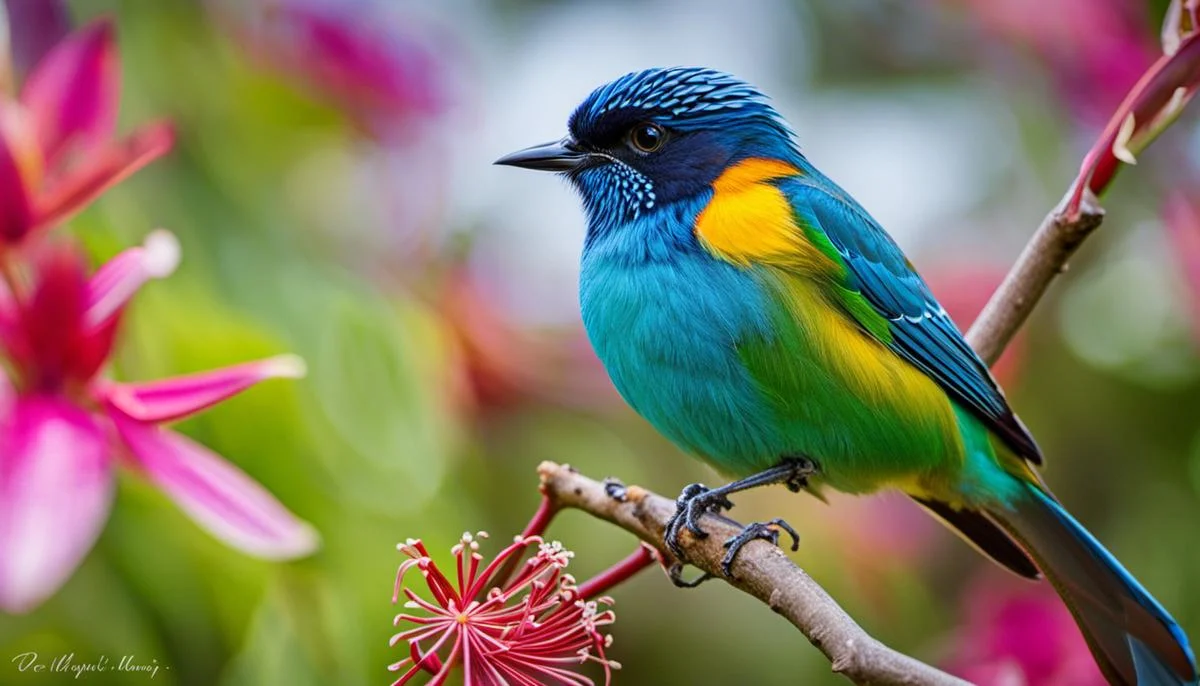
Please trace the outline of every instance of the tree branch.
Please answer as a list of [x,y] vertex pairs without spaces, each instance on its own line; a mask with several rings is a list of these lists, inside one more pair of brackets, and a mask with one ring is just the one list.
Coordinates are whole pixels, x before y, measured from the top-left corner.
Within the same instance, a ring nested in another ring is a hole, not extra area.
[[1068,207],[1073,193],[1069,192],[1060,204],[1045,217],[1034,235],[966,335],[967,340],[986,363],[993,364],[1025,321],[1045,292],[1052,280],[1067,269],[1067,262],[1084,240],[1102,223],[1104,212],[1093,194],[1085,189],[1083,199],[1076,216],[1072,217]]
[[[710,535],[700,540],[686,533],[682,540],[689,562],[702,571],[727,581],[734,587],[756,597],[793,624],[831,660],[833,670],[860,684],[899,685],[967,686],[964,681],[892,649],[867,634],[816,581],[796,565],[779,548],[762,541],[752,541],[743,548],[732,565],[733,578],[725,578],[719,567],[725,552],[722,542],[740,532],[739,526],[710,517],[703,524]],[[666,522],[675,511],[675,502],[637,486],[628,486],[621,495],[610,495],[603,484],[584,476],[567,466],[544,461],[538,468],[543,492],[557,507],[578,509],[617,525],[657,548],[666,560],[674,559],[662,544]]]

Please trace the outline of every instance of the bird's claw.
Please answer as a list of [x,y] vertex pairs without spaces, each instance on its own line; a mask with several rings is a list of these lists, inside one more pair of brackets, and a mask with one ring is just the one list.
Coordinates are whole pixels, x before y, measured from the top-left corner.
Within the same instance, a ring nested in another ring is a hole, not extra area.
[[792,467],[792,472],[783,482],[786,488],[793,493],[797,493],[804,489],[808,486],[808,477],[816,473],[817,469],[816,464],[807,458],[799,457],[789,458],[784,462]]
[[715,491],[699,483],[694,483],[685,487],[676,501],[676,511],[667,523],[664,534],[664,542],[675,557],[682,559],[683,553],[679,538],[685,526],[696,538],[705,538],[708,534],[700,528],[700,520],[705,513],[719,514],[732,508],[734,504],[723,494],[712,495]]
[[724,575],[728,578],[732,578],[732,565],[741,549],[749,542],[755,540],[765,540],[778,547],[780,531],[786,532],[792,539],[791,551],[796,551],[799,547],[799,535],[787,522],[780,518],[776,518],[766,522],[755,522],[745,526],[739,534],[730,538],[723,544],[727,551],[721,562],[721,568]]
[[684,566],[681,562],[676,562],[670,566],[667,573],[670,580],[676,587],[683,588],[694,588],[709,580],[715,578],[712,574],[705,572],[693,580],[687,580],[683,578],[682,573]]

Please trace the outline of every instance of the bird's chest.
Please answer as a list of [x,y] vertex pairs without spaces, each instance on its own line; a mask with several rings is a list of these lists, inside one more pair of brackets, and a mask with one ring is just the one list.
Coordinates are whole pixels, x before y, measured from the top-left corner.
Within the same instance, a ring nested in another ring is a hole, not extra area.
[[628,403],[670,439],[728,471],[745,471],[745,461],[774,460],[774,436],[761,395],[738,356],[738,340],[761,333],[767,325],[760,285],[746,273],[698,253],[679,253],[666,260],[630,260],[596,251],[585,255],[581,276],[581,310],[590,340],[613,381]]

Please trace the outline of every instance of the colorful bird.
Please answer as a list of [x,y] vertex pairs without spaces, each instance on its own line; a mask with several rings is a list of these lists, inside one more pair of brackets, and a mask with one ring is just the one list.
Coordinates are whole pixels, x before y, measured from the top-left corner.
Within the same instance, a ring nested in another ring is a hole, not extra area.
[[[990,374],[896,244],[863,208],[802,155],[787,124],[756,88],[727,74],[703,68],[666,68],[631,73],[597,89],[571,114],[567,138],[507,155],[496,163],[564,173],[581,194],[588,221],[580,280],[582,315],[591,341],[618,390],[632,407],[675,443],[738,481],[715,489],[694,483],[683,490],[665,540],[675,551],[684,528],[701,537],[700,518],[730,508],[730,493],[779,482],[819,495],[823,487],[858,494],[894,487],[909,495],[994,560],[1023,577],[1048,576],[1076,618],[1101,669],[1113,684],[1196,684],[1195,658],[1183,632],[1162,606],[1059,504],[1035,471],[1042,454]],[[738,548],[748,540],[776,535],[774,528],[759,523],[727,543],[726,574]]]

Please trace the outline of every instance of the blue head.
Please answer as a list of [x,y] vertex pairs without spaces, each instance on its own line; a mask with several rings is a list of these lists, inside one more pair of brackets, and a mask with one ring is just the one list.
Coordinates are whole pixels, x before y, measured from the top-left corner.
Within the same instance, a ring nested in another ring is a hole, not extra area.
[[706,68],[678,67],[649,69],[628,74],[594,90],[569,117],[569,134],[560,141],[523,150],[502,158],[496,163],[564,173],[581,193],[588,215],[590,236],[704,196],[715,179],[732,164],[750,157],[778,159],[800,166],[803,162],[787,125],[756,88],[730,75]]

